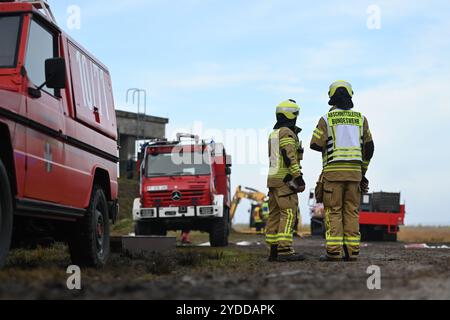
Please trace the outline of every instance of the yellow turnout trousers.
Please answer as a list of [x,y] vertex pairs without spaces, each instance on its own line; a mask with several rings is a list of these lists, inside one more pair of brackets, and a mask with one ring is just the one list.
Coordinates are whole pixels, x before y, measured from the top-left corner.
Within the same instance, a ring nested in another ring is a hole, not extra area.
[[266,241],[269,246],[278,245],[278,255],[291,255],[295,253],[293,246],[293,237],[294,227],[298,213],[298,204],[299,202],[297,193],[293,192],[289,187],[285,186],[278,188],[269,188],[269,216],[266,227]]
[[324,184],[324,199],[326,234],[326,241],[327,253],[330,258],[338,259],[343,257],[345,252],[349,258],[357,258],[360,252],[360,244],[361,238],[359,226],[359,212],[361,192],[360,189],[360,183],[351,181],[343,182],[331,182],[325,179]]

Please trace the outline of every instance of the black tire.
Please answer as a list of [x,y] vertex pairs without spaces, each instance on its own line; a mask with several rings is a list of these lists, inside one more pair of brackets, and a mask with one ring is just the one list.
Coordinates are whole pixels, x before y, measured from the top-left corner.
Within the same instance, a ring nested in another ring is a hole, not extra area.
[[101,268],[107,263],[110,253],[110,227],[108,209],[108,205],[105,194],[102,188],[96,185],[93,189],[90,204],[85,217],[73,226],[69,226],[71,231],[68,241],[70,253],[72,261],[75,265],[86,267]]
[[398,241],[398,237],[397,233],[392,234],[386,233],[384,233],[383,237],[383,241],[388,242],[396,242]]
[[148,221],[139,221],[135,222],[135,235],[138,236],[165,236],[167,235],[167,231],[162,224],[156,222]]
[[229,224],[228,211],[225,210],[224,217],[220,218],[214,218],[212,222],[211,227],[209,234],[210,241],[211,247],[227,247],[229,243],[228,239],[229,233],[228,227],[229,229]]
[[1,160],[0,161],[0,269],[4,266],[10,248],[12,236],[13,220],[13,208],[11,191],[10,184],[7,172]]
[[374,226],[365,226],[361,228],[361,241],[378,242],[383,241],[383,231],[377,230],[376,230]]

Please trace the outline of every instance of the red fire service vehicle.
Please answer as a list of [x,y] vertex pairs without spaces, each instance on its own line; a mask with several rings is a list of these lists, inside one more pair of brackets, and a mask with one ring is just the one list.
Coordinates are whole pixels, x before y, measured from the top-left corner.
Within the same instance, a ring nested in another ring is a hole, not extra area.
[[[363,194],[361,197],[361,205],[359,214],[360,218],[360,227],[362,240],[367,241],[397,241],[397,235],[400,230],[400,226],[404,225],[405,215],[405,205],[400,203],[400,193],[373,192],[375,193]],[[324,221],[325,215],[323,204],[317,203],[314,194],[314,189],[310,193],[309,205],[311,210],[311,234],[314,236],[325,236],[325,225]]]
[[0,237],[0,265],[4,264],[14,234],[14,242],[38,230],[52,233],[55,237],[68,242],[73,264],[98,267],[105,264],[109,255],[109,222],[115,220],[117,213],[117,159],[118,154],[116,121],[110,74],[107,68],[57,26],[46,1],[1,1],[0,6]]
[[[211,246],[216,247],[227,246],[230,229],[230,189],[231,157],[227,155],[223,145],[218,143],[199,142],[199,137],[188,134],[177,134],[177,141],[153,141],[144,145],[141,158],[140,175],[140,197],[134,201],[133,213],[136,236],[165,235],[168,230],[196,230],[209,233]],[[188,138],[193,141],[182,140],[182,138]]]

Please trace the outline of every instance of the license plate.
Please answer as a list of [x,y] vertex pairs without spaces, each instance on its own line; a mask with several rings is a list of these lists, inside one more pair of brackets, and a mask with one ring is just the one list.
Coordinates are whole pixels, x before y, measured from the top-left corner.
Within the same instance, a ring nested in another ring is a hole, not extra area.
[[181,214],[187,213],[187,207],[179,207],[179,213],[183,213]]
[[175,216],[176,215],[176,211],[168,211],[164,214],[167,216]]

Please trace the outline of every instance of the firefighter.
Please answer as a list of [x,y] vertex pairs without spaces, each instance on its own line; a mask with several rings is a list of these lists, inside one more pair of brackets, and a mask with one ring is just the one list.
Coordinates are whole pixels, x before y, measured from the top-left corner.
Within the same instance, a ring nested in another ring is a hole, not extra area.
[[262,214],[265,225],[266,224],[269,216],[269,205],[268,201],[264,201],[262,205]]
[[361,192],[368,192],[369,182],[365,176],[371,159],[374,153],[374,145],[367,119],[359,112],[352,110],[354,106],[352,99],[354,94],[351,84],[345,81],[337,81],[330,86],[329,94],[330,100],[328,104],[332,107],[328,114],[321,118],[313,134],[310,148],[323,154],[323,170],[316,194],[318,201],[323,200],[325,210],[326,242],[327,254],[321,257],[321,261],[356,261],[360,252],[359,208],[361,196]]
[[264,228],[264,223],[262,213],[262,208],[259,206],[258,206],[254,208],[254,223],[256,230],[258,233],[262,233]]
[[183,230],[181,234],[181,243],[185,245],[193,244],[192,243],[190,239],[190,230]]
[[295,219],[298,213],[298,193],[305,191],[305,184],[301,170],[300,161],[302,160],[304,151],[298,137],[301,129],[296,126],[297,118],[299,116],[300,108],[294,100],[287,100],[278,105],[276,111],[277,122],[269,139],[269,146],[270,168],[268,177],[269,199],[269,216],[266,228],[266,241],[270,247],[270,252],[269,261],[289,262],[290,261],[303,261],[304,257],[294,251],[293,244],[293,236]]
[[263,225],[264,225],[263,230],[263,234],[265,234],[267,229],[267,223],[269,216],[269,204],[268,200],[266,201],[264,201],[262,205],[262,209]]

